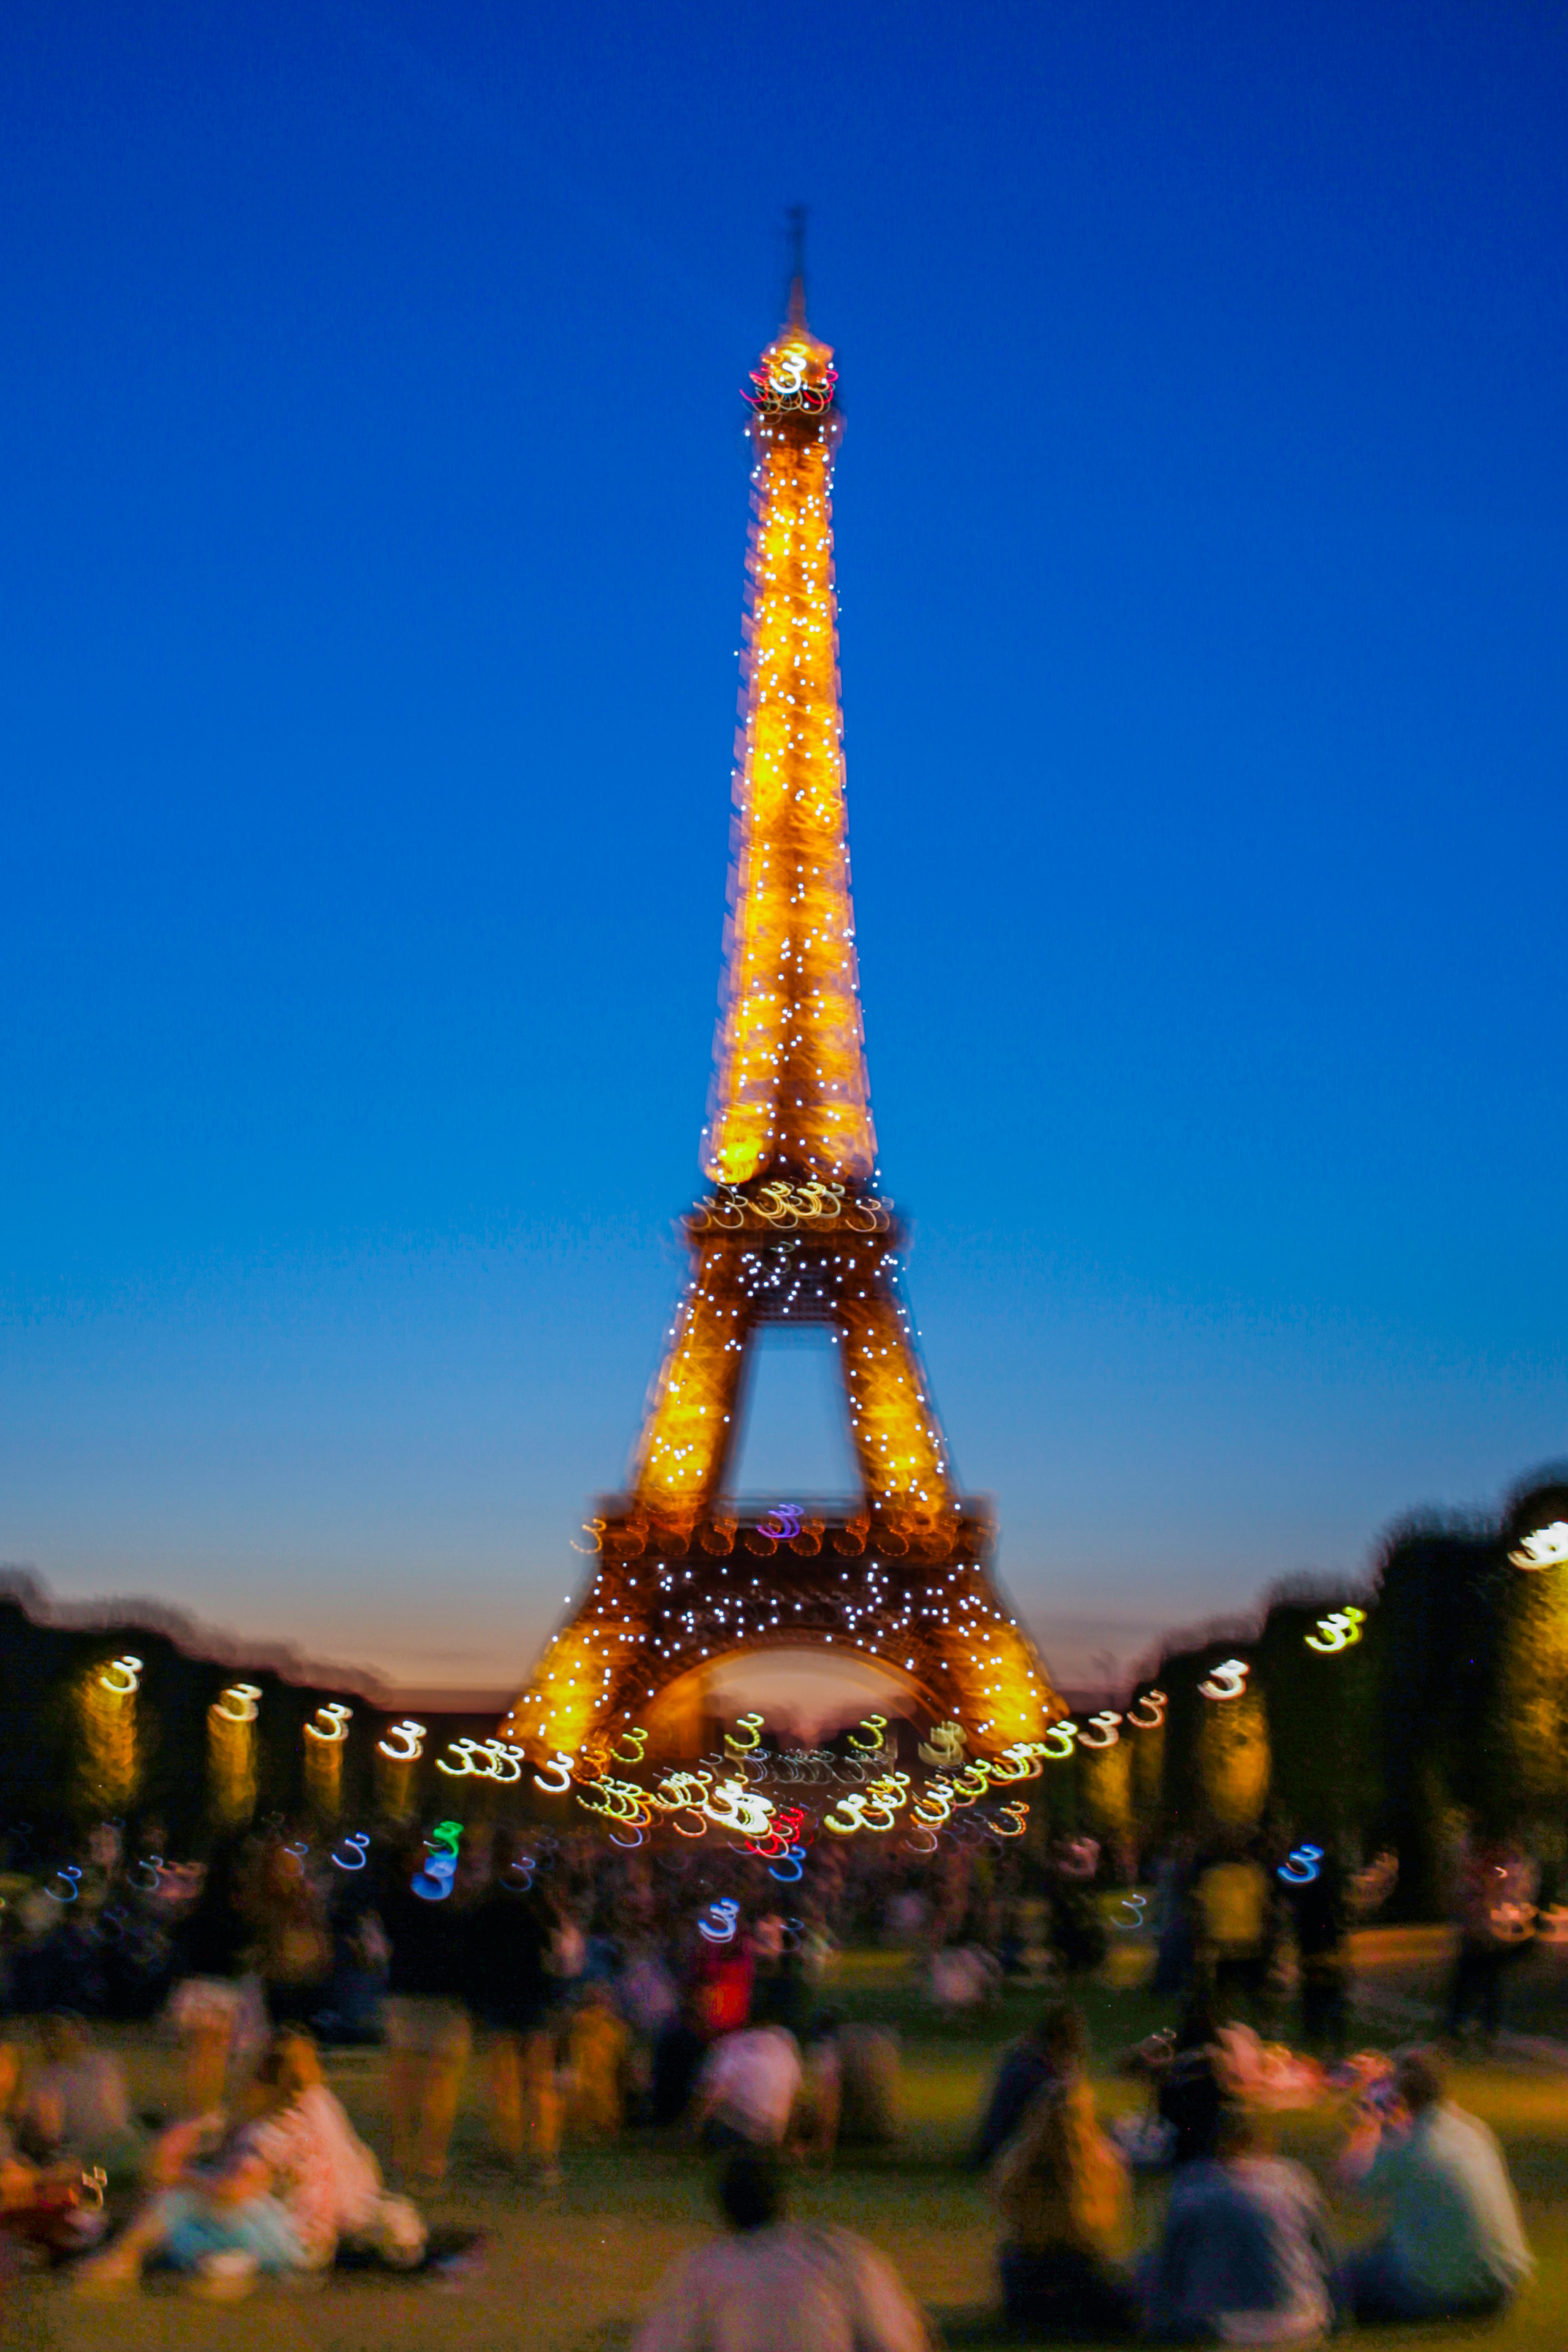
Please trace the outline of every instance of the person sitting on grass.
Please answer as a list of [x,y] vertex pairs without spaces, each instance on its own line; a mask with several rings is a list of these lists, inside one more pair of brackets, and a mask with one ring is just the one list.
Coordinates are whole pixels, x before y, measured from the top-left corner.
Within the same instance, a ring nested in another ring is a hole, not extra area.
[[755,2150],[731,2153],[717,2177],[718,2201],[729,2227],[727,2235],[681,2257],[662,2279],[648,2315],[634,2339],[633,2352],[931,2352],[931,2339],[922,2318],[890,2263],[863,2239],[847,2230],[803,2225],[784,2219],[782,2176],[776,2157]]
[[1132,2334],[1137,2312],[1132,2288],[1115,2263],[1125,2233],[1129,2202],[1127,2177],[1120,2157],[1100,2128],[1087,2069],[1088,2038],[1080,2013],[1066,2005],[1053,2013],[1046,2048],[1051,2066],[993,2168],[993,2181],[1008,2231],[998,2256],[1004,2304],[1008,2323],[1030,2333],[1111,2339]]
[[1232,2105],[1220,2117],[1215,2154],[1185,2162],[1173,2178],[1163,2236],[1144,2267],[1145,2326],[1155,2338],[1181,2342],[1196,2340],[1299,2347],[1320,2337],[1333,2316],[1329,2280],[1331,2267],[1323,2200],[1316,2183],[1301,2166],[1269,2156],[1260,2147],[1256,2122],[1245,2110]]
[[1027,2107],[1041,2087],[1059,2078],[1063,2053],[1076,2047],[1078,2018],[1070,2004],[1058,2002],[1045,2009],[1028,2030],[1005,2051],[994,2077],[969,2155],[971,2168],[983,2170],[1016,2132]]
[[68,2160],[55,2165],[35,2163],[19,2153],[7,2120],[21,2073],[21,2052],[16,2044],[0,2041],[0,2231],[6,2238],[38,2245],[58,2257],[82,2252],[102,2232],[102,2215],[97,2183],[88,2198],[81,2167]]
[[340,2104],[322,2082],[316,2051],[305,2036],[286,2032],[273,2038],[240,2102],[236,2122],[211,2148],[211,2117],[180,2123],[163,2134],[151,2166],[156,2193],[110,2247],[79,2267],[79,2290],[98,2295],[131,2287],[150,2255],[197,2274],[200,2290],[222,2300],[247,2291],[258,2273],[319,2272],[331,2264],[342,2234],[384,2245],[384,2258],[395,2266],[411,2267],[424,2252],[423,2230],[404,2200],[384,2199],[376,2161],[355,2136]]
[[1351,2259],[1342,2275],[1339,2300],[1362,2321],[1408,2321],[1489,2315],[1502,2311],[1534,2268],[1502,2151],[1488,2126],[1447,2098],[1443,2072],[1429,2051],[1402,2053],[1394,2066],[1392,2105],[1361,2105],[1339,2164],[1342,2183],[1390,2200],[1384,2232]]
[[802,2083],[802,2065],[795,2038],[781,2026],[758,2024],[726,2033],[711,2043],[696,2082],[690,2127],[706,2147],[716,2151],[738,2147],[777,2148],[784,2138]]
[[79,2170],[100,2167],[112,2181],[132,2180],[139,2171],[143,2142],[132,2115],[124,2069],[118,2056],[95,2047],[86,2021],[69,2011],[55,2011],[39,2020],[40,2064],[30,2069],[15,2126],[21,2154],[44,2167],[68,2165]]

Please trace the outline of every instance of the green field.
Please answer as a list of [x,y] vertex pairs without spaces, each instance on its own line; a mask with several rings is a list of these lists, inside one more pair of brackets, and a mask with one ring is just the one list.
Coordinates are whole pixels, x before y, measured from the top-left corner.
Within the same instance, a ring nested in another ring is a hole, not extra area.
[[[237,2312],[196,2302],[170,2279],[153,2279],[135,2299],[100,2306],[75,2303],[58,2282],[30,2278],[14,2289],[4,2315],[6,2345],[66,2352],[239,2345],[253,2352],[296,2352],[301,2342],[328,2352],[441,2352],[441,2347],[518,2345],[555,2352],[624,2345],[645,2297],[668,2261],[708,2230],[707,2168],[685,2147],[634,2135],[614,2152],[569,2152],[565,2187],[551,2195],[518,2187],[489,2161],[474,2080],[459,2124],[448,2190],[430,2210],[432,2221],[481,2226],[489,2235],[482,2269],[458,2286],[358,2275],[335,2276],[310,2294],[264,2286]],[[907,2128],[896,2152],[844,2155],[832,2177],[801,2176],[794,2198],[798,2212],[858,2227],[891,2255],[950,2340],[997,2342],[984,2324],[995,2234],[984,2187],[956,2167],[996,2046],[1020,2029],[1037,1998],[1014,1992],[981,2021],[937,2031],[888,1956],[848,1955],[833,1997],[849,2013],[896,2019],[904,2032]],[[1501,2347],[1568,2346],[1568,2075],[1498,2064],[1458,2071],[1456,2095],[1497,2128],[1510,2155],[1542,2271],[1510,2318],[1490,2326],[1378,2331],[1388,2344],[1471,2342],[1480,2334]],[[1102,2061],[1162,2020],[1140,1990],[1095,1986],[1084,1997]],[[330,2059],[330,2076],[368,2140],[385,2151],[382,2062],[374,2053]],[[171,2058],[151,2032],[117,2032],[142,2102],[166,2096]],[[1280,2119],[1280,2147],[1323,2172],[1335,2138],[1327,2116]],[[1163,2190],[1156,2182],[1138,2189],[1138,2228],[1144,2242],[1156,2225]],[[1108,2111],[1137,2104],[1138,2094],[1107,2072],[1100,2080]],[[1368,2024],[1362,2040],[1386,2042],[1394,2028]],[[1365,2221],[1345,2214],[1344,2235],[1353,2238]]]

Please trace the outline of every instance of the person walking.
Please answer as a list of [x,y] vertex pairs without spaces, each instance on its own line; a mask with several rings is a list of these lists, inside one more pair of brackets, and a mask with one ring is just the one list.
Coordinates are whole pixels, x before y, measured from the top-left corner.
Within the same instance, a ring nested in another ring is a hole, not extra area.
[[1483,2042],[1490,2046],[1502,2024],[1504,1970],[1532,1937],[1538,1874],[1516,1843],[1505,1839],[1485,1839],[1477,1843],[1467,1855],[1460,1875],[1456,1906],[1459,1940],[1447,2000],[1447,2032],[1458,2042],[1477,2013]]
[[464,1999],[468,1976],[466,1940],[468,1913],[454,1891],[452,1874],[432,1874],[427,1866],[431,1849],[417,1831],[405,1839],[393,1860],[382,1912],[390,1948],[384,2012],[394,2171],[432,2188],[442,2182],[471,2043],[470,2020]]
[[259,1977],[252,1969],[257,1937],[251,1893],[255,1859],[244,1838],[236,1833],[218,1842],[206,1862],[195,1903],[176,1935],[178,1980],[170,2000],[168,2017],[180,2039],[184,2054],[183,2108],[191,2116],[207,2114],[224,2105],[229,2062],[248,2032],[252,2043],[259,2040],[265,2017]]
[[490,2130],[498,2149],[516,2168],[531,2163],[536,2178],[547,2186],[558,2181],[562,2102],[556,2085],[556,1980],[549,1971],[554,1922],[545,1895],[531,1885],[531,1871],[520,1865],[513,1839],[499,1832],[492,1877],[471,1914],[467,1942],[468,2004],[485,2038]]
[[1331,1842],[1301,1865],[1313,1874],[1303,1879],[1291,1858],[1277,1874],[1289,1899],[1293,1917],[1300,1970],[1300,2013],[1302,2040],[1307,2049],[1339,2059],[1344,2056],[1347,2029],[1350,1908],[1344,1872]]
[[288,1844],[280,1834],[267,1839],[258,1858],[255,1901],[258,1958],[272,2025],[305,2024],[323,2004],[331,1975],[332,1952],[322,1891],[307,1867],[307,1853]]
[[1264,2011],[1267,1985],[1271,1895],[1268,1876],[1257,1857],[1233,1842],[1201,1871],[1194,1894],[1202,1934],[1202,1953],[1208,1973],[1215,2012],[1222,2022],[1227,2021],[1245,2005],[1257,2021]]

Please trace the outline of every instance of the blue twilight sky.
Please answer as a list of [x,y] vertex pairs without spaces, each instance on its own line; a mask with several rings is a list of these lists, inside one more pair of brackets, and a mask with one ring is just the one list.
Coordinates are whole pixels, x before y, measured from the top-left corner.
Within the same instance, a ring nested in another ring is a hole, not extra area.
[[[671,1221],[694,1193],[719,974],[747,480],[737,386],[780,315],[781,207],[812,204],[812,319],[838,349],[848,423],[836,510],[861,971],[885,1182],[914,1221],[910,1286],[961,1476],[997,1499],[1005,1578],[1067,1675],[1304,1567],[1359,1569],[1387,1518],[1416,1502],[1476,1503],[1566,1444],[1563,1040],[1568,17],[1559,6],[1336,0],[833,0],[558,8],[510,0],[13,0],[0,23],[0,427],[7,455],[0,688],[5,803],[0,1551],[68,1595],[150,1591],[219,1622],[426,1682],[510,1683],[582,1565],[568,1543],[593,1492],[620,1481],[682,1270]],[[768,1354],[746,1485],[837,1484],[822,1360]]]

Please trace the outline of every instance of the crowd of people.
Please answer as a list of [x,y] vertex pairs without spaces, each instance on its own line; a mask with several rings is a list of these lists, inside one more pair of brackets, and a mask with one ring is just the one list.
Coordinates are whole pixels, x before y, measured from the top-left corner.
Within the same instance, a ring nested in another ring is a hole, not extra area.
[[[1332,1838],[1295,1846],[1258,1834],[1172,1842],[1156,1866],[1157,1991],[1180,1996],[1203,1974],[1223,2006],[1244,2011],[1257,2021],[1274,2014],[1281,1950],[1289,1948],[1298,1988],[1300,2035],[1306,2048],[1331,2056],[1343,2055],[1349,2026],[1350,1932],[1386,1900],[1398,1875],[1394,1855],[1386,1852],[1363,1869],[1352,1870]],[[1443,2020],[1446,2038],[1457,2044],[1472,2037],[1485,2049],[1494,2045],[1504,2022],[1504,1995],[1510,1973],[1542,1932],[1562,1933],[1568,1913],[1541,1906],[1542,1868],[1512,1836],[1469,1837],[1453,1857],[1449,1904],[1457,1938]]]
[[1163,2230],[1140,2263],[1123,2262],[1130,2178],[1122,2144],[1100,2127],[1087,2070],[1088,2042],[1080,2012],[1066,2003],[1050,2008],[998,2067],[974,2142],[972,2161],[989,2171],[1008,2231],[999,2258],[1002,2298],[1010,2319],[1031,2335],[1110,2339],[1140,2333],[1164,2340],[1310,2343],[1341,2314],[1365,2321],[1488,2315],[1502,2309],[1533,2269],[1506,2165],[1492,2133],[1447,2098],[1442,2067],[1433,2052],[1411,2048],[1386,2061],[1367,2054],[1343,2071],[1344,2137],[1335,2173],[1341,2193],[1386,2200],[1386,2227],[1367,2247],[1336,2265],[1322,2189],[1306,2168],[1270,2153],[1268,2110],[1250,2098],[1205,1997],[1192,2002],[1179,2032],[1131,2053],[1130,2063],[1147,2077],[1164,2135],[1157,2160],[1172,2176]]
[[[824,1995],[835,1933],[905,1944],[940,2014],[986,2004],[1002,1983],[1087,1972],[1115,1932],[1091,1889],[1098,1856],[1089,1840],[1064,1841],[1046,1865],[975,1843],[921,1863],[866,1845],[814,1853],[809,1883],[734,1849],[626,1851],[588,1832],[545,1834],[444,1824],[315,1843],[280,1823],[218,1845],[195,1870],[100,1837],[89,1857],[16,1906],[0,1980],[11,2013],[35,2014],[28,2063],[14,2027],[0,2042],[0,2218],[8,2235],[69,2262],[81,2293],[123,2293],[152,2261],[185,2272],[204,2295],[240,2295],[264,2273],[307,2280],[337,2261],[417,2269],[430,2251],[420,2206],[443,2182],[465,2080],[477,2057],[493,2156],[548,2195],[572,2143],[611,2142],[637,2126],[680,2134],[716,2158],[723,2234],[665,2281],[638,2341],[641,2352],[792,2345],[916,2352],[925,2323],[888,2262],[850,2232],[791,2221],[785,2186],[796,2168],[830,2165],[840,2141],[895,2139],[902,2105],[899,2039],[888,2027],[838,2016]],[[1277,1860],[1225,1844],[1171,1855],[1159,1881],[1156,1982],[1182,2002],[1180,2023],[1126,2057],[1148,2087],[1148,2116],[1100,2123],[1081,2012],[1058,1998],[1003,2056],[977,2121],[968,2162],[987,2181],[998,2221],[997,2290],[1009,2324],[1030,2336],[1307,2343],[1344,2313],[1367,2320],[1498,2311],[1531,2265],[1501,2152],[1485,2126],[1450,2102],[1432,2053],[1346,2059],[1346,1937],[1356,1896],[1335,1859],[1310,1844]],[[1337,2190],[1387,2201],[1384,2231],[1352,2257],[1336,2259],[1320,2183],[1268,2148],[1269,2109],[1328,2096],[1346,2111]],[[124,2013],[129,1951],[142,2014],[159,2014],[177,2047],[171,2112],[139,2117],[121,2068],[78,2005]],[[323,2046],[384,2043],[389,2136],[385,2174],[322,2077]],[[1269,2008],[1280,1917],[1292,1922],[1307,2056],[1264,2051],[1247,2023]],[[1509,1858],[1478,1848],[1466,1874],[1474,1946],[1521,1885]],[[1139,2260],[1128,2258],[1131,2175],[1156,2167],[1171,2179],[1163,2225]]]
[[[237,2294],[259,2273],[308,2274],[340,2258],[416,2263],[426,2241],[415,2200],[441,2187],[466,2076],[479,2050],[485,2116],[494,2155],[547,2192],[560,2181],[563,2142],[610,2142],[630,2125],[677,2127],[710,2151],[781,2149],[805,2160],[828,2160],[841,2135],[889,2137],[897,2126],[897,2041],[877,2026],[845,2022],[818,2000],[830,1905],[853,1923],[866,1893],[847,1858],[826,1855],[809,1902],[790,1915],[715,1889],[773,1884],[743,1857],[628,1854],[588,1833],[545,1836],[442,1824],[381,1838],[357,1833],[322,1844],[279,1824],[218,1843],[197,1870],[95,1836],[87,1861],[37,1882],[8,1920],[1,1986],[13,2023],[0,2047],[0,2115],[9,2118],[0,2208],[5,2232],[64,2257],[83,2253],[112,2205],[143,2190],[134,2219],[76,2273],[83,2292],[120,2291],[153,2259],[191,2272],[205,2294]],[[100,2014],[127,2014],[117,1956],[136,1954],[133,2015],[158,2015],[176,2047],[172,2118],[136,2117],[122,2069],[72,2000]],[[319,2049],[364,2042],[384,2046],[390,2148],[386,2179],[321,2077]],[[970,1890],[981,1908],[964,1933],[994,1932],[994,1890],[981,1874]],[[25,2069],[19,2030],[36,2019],[36,2049]]]

